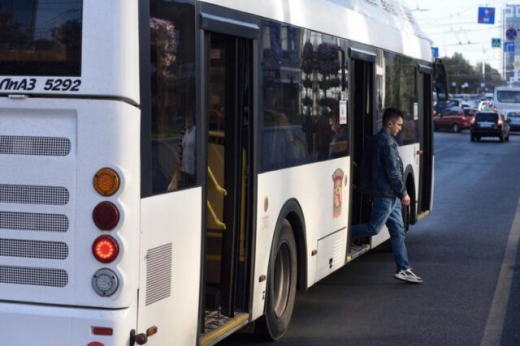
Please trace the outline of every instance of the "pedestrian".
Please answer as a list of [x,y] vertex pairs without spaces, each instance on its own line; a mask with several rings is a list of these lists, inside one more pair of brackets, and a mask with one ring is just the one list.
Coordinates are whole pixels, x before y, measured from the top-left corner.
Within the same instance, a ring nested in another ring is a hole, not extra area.
[[409,262],[405,242],[405,233],[402,215],[402,205],[409,206],[411,202],[403,180],[403,164],[398,152],[398,145],[394,137],[402,130],[403,122],[403,114],[399,109],[391,107],[384,110],[383,118],[383,128],[367,142],[361,166],[360,179],[360,191],[371,198],[373,203],[369,223],[353,225],[352,230],[352,237],[357,240],[377,235],[385,224],[389,230],[392,250],[397,269],[394,278],[412,283],[422,283],[422,279],[412,272]]

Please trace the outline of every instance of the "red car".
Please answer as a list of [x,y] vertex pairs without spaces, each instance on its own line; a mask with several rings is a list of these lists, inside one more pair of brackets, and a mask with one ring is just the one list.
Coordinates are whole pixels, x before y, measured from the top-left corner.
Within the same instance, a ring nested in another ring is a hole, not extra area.
[[440,113],[433,118],[434,124],[434,130],[445,129],[450,129],[455,133],[460,131],[464,129],[469,129],[473,121],[474,117],[478,110],[473,108],[467,108],[453,107],[445,110]]

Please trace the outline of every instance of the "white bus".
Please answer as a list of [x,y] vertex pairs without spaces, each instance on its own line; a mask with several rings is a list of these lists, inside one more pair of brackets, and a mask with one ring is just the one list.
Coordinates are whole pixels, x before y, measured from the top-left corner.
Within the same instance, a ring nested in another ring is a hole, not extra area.
[[500,87],[495,87],[494,94],[494,105],[497,109],[497,110],[506,115],[508,111],[520,111],[520,87],[508,86],[502,86]]
[[[442,100],[446,95],[445,77],[441,63],[432,63],[430,41],[423,36],[410,12],[392,0],[335,1],[317,0],[286,1],[190,0],[2,0],[0,4],[0,327],[1,345],[212,345],[250,322],[270,339],[279,339],[287,330],[293,309],[296,289],[303,291],[360,255],[350,246],[349,225],[365,221],[370,207],[356,189],[358,164],[366,138],[379,130],[382,108],[394,105],[406,112],[400,150],[404,162],[406,185],[414,203],[403,213],[407,227],[431,211],[433,182],[432,93]],[[370,249],[390,238],[386,229],[371,240]]]

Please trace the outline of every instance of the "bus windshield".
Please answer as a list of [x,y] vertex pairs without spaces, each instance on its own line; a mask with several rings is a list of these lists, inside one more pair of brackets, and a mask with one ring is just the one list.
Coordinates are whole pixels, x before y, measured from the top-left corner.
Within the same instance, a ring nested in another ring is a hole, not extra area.
[[81,50],[82,12],[83,0],[0,0],[0,75],[60,76],[81,76]]
[[520,103],[520,90],[498,90],[497,93],[497,101],[503,103]]

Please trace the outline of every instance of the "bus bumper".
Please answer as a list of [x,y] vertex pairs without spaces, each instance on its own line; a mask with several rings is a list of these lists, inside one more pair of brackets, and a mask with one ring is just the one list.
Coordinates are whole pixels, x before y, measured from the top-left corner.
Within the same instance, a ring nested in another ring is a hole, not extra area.
[[[130,331],[136,328],[136,311],[132,308],[117,310],[103,310],[91,308],[69,307],[61,307],[0,302],[0,336],[2,345],[12,345],[69,346],[73,345],[86,346],[96,341],[105,346],[129,345]],[[113,328],[113,336],[92,335],[92,327]]]

